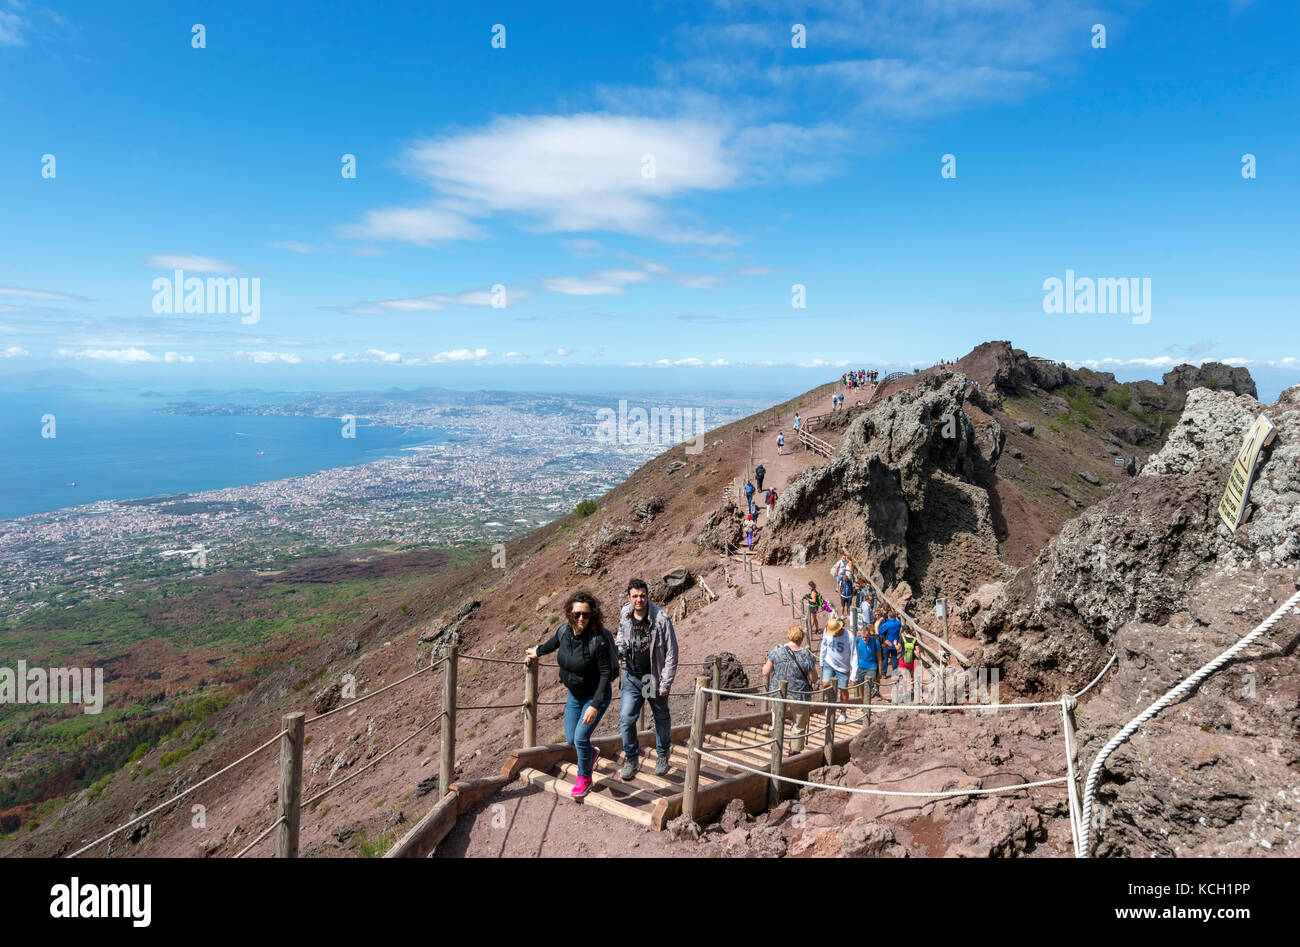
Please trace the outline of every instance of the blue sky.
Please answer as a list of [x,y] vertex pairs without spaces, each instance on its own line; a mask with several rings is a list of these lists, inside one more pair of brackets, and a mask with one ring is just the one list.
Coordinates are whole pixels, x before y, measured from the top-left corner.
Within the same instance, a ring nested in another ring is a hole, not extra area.
[[[801,390],[849,366],[906,367],[958,355],[998,337],[1036,354],[1115,371],[1120,377],[1155,376],[1180,361],[1227,360],[1250,367],[1266,393],[1300,380],[1296,287],[1300,174],[1296,5],[1266,0],[1098,5],[1004,0],[846,4],[382,4],[310,4],[290,13],[253,3],[112,5],[0,1],[0,375],[75,369],[117,382],[167,388],[249,385],[278,388],[436,385]],[[261,297],[255,325],[227,313],[155,313],[153,281],[181,267],[187,277],[256,277]],[[1070,270],[1082,277],[1151,279],[1150,321],[1138,324],[1127,314],[1044,313],[1044,281]],[[341,176],[343,154],[356,155],[356,179]],[[1242,178],[1242,155],[1255,155],[1257,177]],[[941,177],[943,155],[955,156],[956,177]],[[792,307],[793,285],[805,286],[806,308]],[[792,25],[805,26],[806,47],[792,46]],[[193,25],[204,25],[206,48],[193,48]],[[505,48],[493,48],[493,25],[505,26]],[[1105,48],[1094,48],[1094,23],[1105,26]]]

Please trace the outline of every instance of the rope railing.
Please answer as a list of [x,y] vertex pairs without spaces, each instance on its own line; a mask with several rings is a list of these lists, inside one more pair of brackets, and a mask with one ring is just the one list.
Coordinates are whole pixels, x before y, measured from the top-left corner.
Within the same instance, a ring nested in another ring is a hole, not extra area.
[[268,836],[285,821],[284,817],[279,817],[261,833],[248,845],[234,856],[235,859],[242,858]]
[[[872,710],[914,710],[919,711],[964,710],[988,711],[994,709],[1028,709],[1060,706],[1058,701],[1005,703],[941,705],[927,704],[871,704]],[[804,704],[809,702],[787,698],[773,697],[761,695],[739,695],[735,693],[706,687],[701,689],[707,694],[717,694],[721,696],[746,696],[763,701],[786,704]],[[818,702],[814,705],[820,708],[846,709],[861,709],[864,705],[859,703]]]
[[115,829],[73,852],[65,857],[74,858],[150,816],[172,805],[181,799],[256,755],[281,739],[288,731],[282,730],[269,740],[248,753],[192,786],[185,789],[163,803],[132,819]]
[[431,662],[429,666],[420,669],[407,676],[331,710],[304,721],[304,725],[309,725],[344,710],[348,709],[415,678],[422,674],[427,673],[441,666],[446,659],[442,657],[435,662]]
[[300,803],[299,809],[304,809],[324,796],[361,775],[376,765],[385,758],[409,742],[429,727],[443,719],[444,715],[440,713],[383,753],[378,756],[360,769],[335,783],[330,785],[310,798]]
[[945,798],[961,796],[991,794],[1023,790],[1065,782],[1067,778],[1063,777],[1008,786],[931,792],[924,792],[893,790],[880,790],[861,787],[834,786],[777,774],[745,765],[734,760],[722,758],[700,748],[691,748],[693,752],[701,757],[727,767],[763,776],[770,779],[812,788],[871,795],[928,798]]
[[1094,795],[1102,767],[1111,753],[1145,722],[1190,691],[1203,680],[1273,627],[1291,610],[1300,605],[1300,591],[1297,591],[1253,630],[1209,662],[1185,678],[1139,714],[1111,738],[1098,754],[1089,770],[1085,783],[1078,831],[1082,839],[1082,857],[1090,857],[1094,834],[1092,815]]

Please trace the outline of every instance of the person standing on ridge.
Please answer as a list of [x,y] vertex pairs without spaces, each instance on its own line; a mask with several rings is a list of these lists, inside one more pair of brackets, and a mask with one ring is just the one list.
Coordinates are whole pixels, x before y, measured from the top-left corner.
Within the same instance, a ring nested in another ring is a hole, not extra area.
[[528,649],[526,655],[533,659],[556,651],[560,679],[569,691],[564,713],[565,742],[577,749],[578,775],[570,796],[576,801],[590,792],[592,773],[600,752],[591,744],[591,735],[608,708],[611,696],[610,684],[617,667],[616,649],[613,637],[604,626],[601,608],[596,598],[584,590],[570,595],[563,609],[568,620],[546,642]]
[[642,579],[634,578],[628,584],[629,601],[622,607],[616,644],[624,665],[620,711],[620,723],[625,761],[620,774],[623,780],[633,780],[639,767],[639,746],[636,727],[644,701],[649,701],[654,721],[657,760],[654,774],[662,777],[668,773],[671,748],[671,719],[668,699],[678,663],[678,645],[673,626],[667,611],[649,601],[648,586]]
[[766,470],[761,459],[754,472],[755,474],[757,490],[761,491],[763,488],[763,481],[766,474]]

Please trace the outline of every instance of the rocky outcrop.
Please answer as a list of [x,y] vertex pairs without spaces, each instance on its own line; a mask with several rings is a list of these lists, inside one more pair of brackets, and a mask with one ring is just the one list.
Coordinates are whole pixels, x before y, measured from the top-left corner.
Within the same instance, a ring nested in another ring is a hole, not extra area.
[[1266,412],[1278,427],[1277,442],[1265,452],[1250,498],[1254,512],[1235,536],[1220,522],[1217,510],[1232,460],[1260,406],[1250,396],[1198,387],[1189,393],[1185,411],[1161,451],[1151,457],[1135,481],[1066,524],[1030,568],[1019,573],[990,607],[981,625],[985,663],[1003,668],[1003,680],[1026,694],[1044,690],[1054,694],[1086,682],[1105,662],[1115,632],[1132,620],[1157,625],[1184,610],[1191,587],[1202,577],[1219,571],[1300,566],[1300,385],[1287,390]]
[[1162,376],[1162,383],[1167,390],[1169,407],[1174,410],[1181,409],[1190,391],[1199,388],[1249,395],[1253,400],[1258,398],[1257,388],[1248,370],[1243,367],[1236,367],[1216,362],[1207,362],[1197,366],[1182,363]]
[[875,563],[886,585],[907,580],[923,600],[941,588],[958,595],[1005,574],[991,520],[988,494],[973,481],[981,465],[995,460],[1005,436],[999,426],[988,427],[980,438],[963,408],[968,389],[966,376],[950,373],[946,377],[922,376],[914,389],[900,391],[855,417],[842,437],[837,454],[825,464],[807,468],[782,493],[772,513],[764,543],[764,562],[786,561],[801,547],[806,558],[838,555],[843,547],[866,562]]
[[[1296,619],[1285,619],[1275,629],[1207,679],[1182,700],[1155,716],[1108,758],[1101,771],[1095,805],[1096,855],[1136,858],[1182,856],[1217,857],[1300,855],[1300,779],[1300,665],[1293,655],[1300,633]],[[1141,622],[1126,623],[1115,635],[1116,664],[1081,710],[1080,758],[1087,767],[1112,734],[1183,678],[1239,640],[1300,587],[1300,569],[1213,575],[1197,583],[1187,598],[1187,610],[1163,625]]]

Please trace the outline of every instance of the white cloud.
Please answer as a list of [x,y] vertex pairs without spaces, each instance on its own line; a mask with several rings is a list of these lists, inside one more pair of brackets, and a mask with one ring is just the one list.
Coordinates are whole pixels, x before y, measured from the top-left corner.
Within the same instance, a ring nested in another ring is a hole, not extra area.
[[390,207],[365,212],[362,223],[337,228],[338,235],[345,238],[385,241],[403,241],[422,246],[428,246],[443,240],[480,239],[486,234],[460,214],[443,209],[424,207]]
[[513,351],[505,353],[500,357],[505,358],[517,358],[526,357],[524,353]]
[[195,272],[210,272],[219,273],[232,272],[234,268],[231,264],[212,258],[190,255],[155,254],[148,257],[147,262],[149,266],[169,269],[180,269]]
[[409,363],[413,360],[404,360],[401,353],[389,352],[378,349],[370,348],[361,353],[349,356],[342,353],[338,353],[332,356],[331,360],[337,363],[367,362],[378,363],[399,364],[405,361]]
[[268,243],[267,246],[278,249],[282,249],[301,254],[311,254],[319,251],[319,248],[313,245],[296,241],[289,240]]
[[721,358],[717,358],[709,362],[709,365],[714,367],[721,366],[725,366],[729,364],[725,359]]
[[296,354],[267,351],[240,351],[235,354],[234,359],[251,362],[255,364],[298,364],[302,363],[302,358]]
[[41,290],[33,290],[11,287],[0,287],[0,296],[6,296],[45,301],[67,301],[79,298],[70,295]]
[[5,358],[10,358],[25,357],[31,355],[28,350],[18,346],[12,346],[0,351],[0,357]]
[[[414,143],[404,156],[408,172],[431,188],[432,197],[426,206],[384,208],[367,212],[362,223],[341,229],[341,235],[366,239],[403,240],[419,244],[484,235],[474,221],[505,214],[522,218],[527,226],[551,232],[603,230],[706,244],[735,241],[727,235],[703,233],[674,224],[664,210],[668,202],[689,193],[732,187],[738,179],[737,160],[727,151],[726,129],[721,123],[687,118],[652,118],[599,113],[570,115],[500,117],[480,129]],[[654,156],[654,176],[642,174],[646,155]],[[595,250],[595,246],[579,244],[579,253]]]
[[490,353],[486,348],[479,348],[472,350],[463,348],[439,353],[429,360],[433,363],[456,362],[472,362],[479,361],[488,357]]
[[25,40],[22,33],[25,24],[21,17],[12,10],[0,10],[0,46],[11,46],[15,47],[25,45]]
[[100,361],[106,361],[122,364],[128,364],[146,362],[159,362],[158,358],[146,350],[132,347],[123,349],[89,349],[75,350],[64,348],[57,349],[53,354],[58,358],[82,359]]
[[650,278],[643,272],[635,270],[604,270],[586,277],[551,277],[543,279],[543,287],[552,292],[578,296],[601,295],[622,295],[624,291],[623,286],[632,283],[646,282]]
[[171,364],[172,363],[190,364],[195,362],[195,357],[191,355],[183,355],[174,351],[169,351],[164,354],[164,362]]
[[567,349],[563,348],[556,348],[555,354],[560,357],[567,357],[570,353]]

